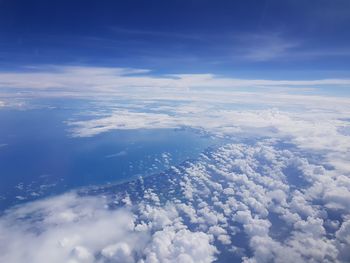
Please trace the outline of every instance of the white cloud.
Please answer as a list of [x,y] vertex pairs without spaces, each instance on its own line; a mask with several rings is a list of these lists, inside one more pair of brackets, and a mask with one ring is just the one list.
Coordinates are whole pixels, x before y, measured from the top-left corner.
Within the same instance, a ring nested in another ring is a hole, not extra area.
[[216,251],[215,247],[211,245],[211,237],[201,232],[191,232],[183,225],[175,224],[171,221],[165,222],[161,217],[168,217],[173,218],[177,213],[170,208],[153,208],[152,216],[144,211],[153,225],[142,229],[135,222],[137,215],[130,210],[121,208],[113,210],[107,208],[105,200],[101,197],[80,197],[73,193],[69,193],[42,201],[27,204],[7,211],[5,215],[0,218],[0,262],[7,262],[99,262],[135,262],[139,259],[145,258],[145,262],[151,262],[154,257],[161,262],[178,262],[177,260],[184,258],[189,262],[211,262],[214,258]]
[[45,68],[37,68],[28,72],[0,72],[0,87],[45,90],[61,88],[60,92],[65,91],[69,94],[74,94],[77,92],[83,92],[82,96],[90,94],[92,92],[96,94],[111,93],[119,93],[131,89],[135,90],[139,89],[144,91],[162,89],[181,89],[181,91],[188,88],[204,88],[208,87],[217,88],[267,87],[272,87],[277,88],[282,87],[301,86],[299,87],[324,85],[333,86],[348,86],[350,83],[350,79],[330,79],[308,80],[276,80],[254,79],[245,79],[222,77],[211,74],[178,74],[159,76],[151,76],[149,70],[140,69],[118,68],[66,66],[48,66]]
[[168,227],[160,231],[156,232],[152,237],[152,240],[145,250],[146,257],[145,259],[145,263],[151,263],[162,262],[167,263],[174,262],[180,262],[193,263],[197,262],[202,263],[211,262],[215,259],[214,255],[216,251],[215,247],[210,244],[210,237],[203,233],[192,233],[186,229],[182,229],[178,231]]
[[[334,170],[326,170],[316,164],[309,163],[308,159],[287,149],[277,149],[275,143],[268,139],[252,145],[240,144],[227,144],[208,154],[203,154],[198,160],[173,170],[175,177],[164,174],[158,180],[163,180],[169,185],[169,189],[159,188],[154,184],[150,187],[144,187],[138,198],[126,183],[122,193],[117,194],[109,191],[95,196],[82,196],[72,193],[36,202],[30,203],[8,210],[0,219],[0,260],[6,262],[46,262],[49,257],[52,262],[119,262],[211,262],[220,255],[219,246],[215,248],[216,244],[241,256],[245,262],[275,262],[332,261],[346,262],[348,243],[348,220],[350,209],[343,203],[346,197],[329,199],[330,193],[338,193],[342,196],[342,187],[349,190],[350,184],[348,176],[334,176]],[[297,189],[288,184],[288,175],[284,173],[286,166],[295,165],[308,182]],[[328,234],[329,221],[327,211],[335,211],[342,214],[332,228],[336,235]],[[237,243],[236,236],[242,231],[248,236],[248,244]],[[287,230],[283,239],[274,236],[271,231],[280,232],[279,225]],[[277,224],[269,217],[274,213],[281,222]],[[251,258],[242,253],[243,249],[251,250]],[[118,208],[108,208],[109,204],[121,206]],[[161,202],[160,195],[167,200]],[[316,203],[326,203],[324,207]],[[318,191],[320,184],[323,191]],[[178,190],[172,192],[172,187]]]
[[[99,117],[84,121],[75,120],[68,122],[72,136],[86,137],[118,129],[149,129],[181,127],[186,126],[206,131],[212,134],[222,136],[245,137],[268,136],[276,139],[289,140],[301,148],[322,153],[331,165],[342,171],[349,171],[349,166],[346,158],[350,150],[350,143],[349,136],[340,132],[338,127],[349,127],[350,123],[340,119],[350,112],[350,106],[348,102],[344,103],[335,101],[333,102],[322,101],[318,102],[323,104],[323,108],[315,112],[305,110],[301,112],[296,111],[297,105],[289,104],[294,110],[280,110],[276,108],[260,110],[249,110],[227,109],[227,103],[218,104],[213,102],[198,102],[197,112],[188,111],[188,103],[170,105],[167,112],[157,112],[156,108],[154,112],[141,111],[115,110],[108,116]],[[143,101],[138,104],[142,105]]]
[[[330,85],[346,86],[350,84],[348,80],[285,81],[263,80],[244,80],[218,77],[210,74],[178,75],[155,77],[142,70],[124,69],[65,67],[31,73],[0,73],[1,85],[18,88],[28,86],[42,90],[58,87],[62,89],[55,95],[80,95],[84,86],[87,95],[95,94],[107,110],[102,113],[98,111],[90,113],[88,120],[71,120],[67,123],[73,136],[86,137],[117,129],[139,129],[170,128],[186,126],[202,130],[216,136],[227,136],[234,139],[267,138],[256,143],[240,143],[224,145],[184,167],[172,168],[177,177],[165,178],[168,189],[158,189],[156,185],[146,188],[142,183],[141,199],[134,198],[132,190],[117,194],[112,204],[122,208],[108,209],[108,198],[78,196],[73,193],[13,208],[0,218],[0,260],[6,262],[47,262],[47,258],[52,262],[101,262],[105,261],[142,262],[210,262],[220,255],[216,244],[238,251],[249,250],[251,257],[243,256],[244,262],[306,262],[346,262],[349,257],[349,198],[350,186],[348,157],[350,150],[349,136],[338,127],[349,127],[350,101],[346,98],[327,97],[314,95],[291,94],[279,87]],[[131,101],[127,108],[112,104],[102,96],[106,94]],[[253,86],[263,88],[268,86],[277,92],[241,92],[236,88]],[[243,232],[248,236],[248,247],[237,247],[235,236]],[[293,144],[294,149],[280,149],[279,142]],[[288,183],[290,179],[299,180],[298,173],[303,177],[298,186]],[[273,222],[272,215],[279,219],[285,233]],[[277,231],[286,235],[280,240],[272,234]],[[327,217],[334,212],[341,215],[335,220]],[[292,167],[298,171],[290,175],[285,171]],[[216,86],[219,90],[196,89]],[[37,93],[47,97],[46,90]],[[330,224],[335,234],[328,232]],[[326,164],[335,168],[326,170]],[[261,108],[253,108],[258,104]]]
[[[248,80],[222,77],[211,74],[181,74],[158,76],[151,75],[148,70],[116,68],[59,66],[50,66],[46,69],[38,68],[29,72],[0,72],[0,85],[9,88],[22,88],[30,91],[31,96],[60,96],[91,97],[103,103],[104,115],[97,111],[92,113],[87,120],[82,121],[78,119],[67,122],[70,127],[73,136],[91,136],[116,129],[169,128],[188,126],[204,130],[216,135],[241,136],[268,136],[287,139],[305,149],[326,153],[327,161],[338,169],[344,171],[349,171],[350,167],[347,161],[350,150],[349,135],[341,131],[350,127],[347,119],[350,113],[350,100],[346,98],[317,95],[317,87],[321,85],[343,87],[350,87],[350,79],[300,80]],[[8,101],[26,97],[25,93],[8,93],[4,95]],[[130,102],[127,107],[108,102],[112,98],[123,99]],[[303,87],[313,87],[314,89],[308,96],[303,93]],[[156,107],[152,102],[162,103]]]

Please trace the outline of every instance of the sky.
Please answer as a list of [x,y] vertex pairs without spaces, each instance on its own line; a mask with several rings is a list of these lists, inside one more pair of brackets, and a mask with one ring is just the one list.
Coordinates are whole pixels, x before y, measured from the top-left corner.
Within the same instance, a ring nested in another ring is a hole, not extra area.
[[[350,0],[241,0],[116,0],[110,1],[72,0],[68,1],[28,0],[0,0],[0,128],[6,130],[0,138],[0,152],[13,161],[6,167],[23,165],[23,161],[12,157],[11,153],[31,152],[28,162],[41,159],[36,153],[42,148],[52,160],[70,158],[64,154],[53,154],[62,147],[76,151],[74,142],[88,142],[86,153],[102,142],[123,140],[117,134],[145,132],[152,136],[151,146],[156,150],[153,138],[159,137],[155,130],[167,133],[189,131],[202,138],[220,139],[220,144],[209,147],[199,155],[154,176],[143,176],[130,182],[78,188],[60,195],[45,197],[55,184],[46,184],[47,178],[62,179],[46,172],[37,174],[41,179],[27,183],[28,173],[14,174],[24,181],[13,188],[18,205],[0,212],[0,262],[140,262],[189,262],[208,263],[217,259],[221,262],[265,263],[272,262],[350,262],[350,47]],[[102,160],[124,156],[131,147],[106,153]],[[58,148],[37,142],[36,138],[46,139],[55,137]],[[94,163],[77,152],[83,161],[76,163],[89,170]],[[167,150],[161,154],[165,163],[176,155]],[[132,141],[132,145],[149,156],[145,147]],[[57,134],[64,134],[67,144],[62,144]],[[18,134],[25,134],[29,143],[23,143]],[[61,125],[52,125],[55,113]],[[6,181],[13,174],[1,172]],[[77,173],[77,179],[85,180],[83,174]],[[1,193],[0,199],[7,200],[7,194]],[[190,145],[183,138],[181,142],[190,149]],[[179,141],[164,137],[175,145]]]
[[157,0],[100,1],[84,0],[67,1],[15,0],[0,0],[0,71],[20,71],[29,66],[63,65],[141,68],[152,70],[153,74],[186,73],[208,73],[239,78],[298,79],[349,78],[350,60],[350,32],[348,28],[350,21],[350,2],[345,0],[312,0],[308,1],[294,0],[281,1],[275,0],[246,1],[178,0],[171,1]]

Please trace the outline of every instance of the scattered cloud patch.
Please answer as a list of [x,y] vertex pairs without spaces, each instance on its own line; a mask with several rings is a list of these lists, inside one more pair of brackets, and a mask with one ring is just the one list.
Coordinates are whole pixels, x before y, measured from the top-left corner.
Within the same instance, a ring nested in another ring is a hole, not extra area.
[[[34,262],[45,262],[49,257],[52,262],[189,262],[211,262],[219,258],[223,250],[241,258],[242,262],[296,262],[315,261],[348,262],[350,208],[347,204],[347,192],[350,192],[350,180],[348,175],[339,175],[333,170],[326,170],[322,165],[310,162],[307,156],[287,148],[280,149],[277,142],[266,139],[253,144],[227,144],[215,150],[207,151],[198,159],[170,169],[167,173],[157,176],[151,176],[120,185],[88,189],[22,205],[8,210],[0,217],[0,260],[7,262],[21,262],[30,260]],[[291,176],[283,171],[291,165],[296,166],[308,183],[297,187],[289,184],[287,176]],[[283,228],[285,234],[283,238],[273,235],[271,231],[277,227]],[[272,214],[280,221],[276,222]]]

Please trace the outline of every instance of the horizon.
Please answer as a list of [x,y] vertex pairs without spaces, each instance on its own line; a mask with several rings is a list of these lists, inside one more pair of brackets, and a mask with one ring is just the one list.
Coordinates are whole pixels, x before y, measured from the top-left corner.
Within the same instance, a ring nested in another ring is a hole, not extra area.
[[244,1],[218,0],[73,0],[69,1],[25,0],[0,0],[0,261],[16,263],[257,263],[350,262],[350,0],[250,0]]

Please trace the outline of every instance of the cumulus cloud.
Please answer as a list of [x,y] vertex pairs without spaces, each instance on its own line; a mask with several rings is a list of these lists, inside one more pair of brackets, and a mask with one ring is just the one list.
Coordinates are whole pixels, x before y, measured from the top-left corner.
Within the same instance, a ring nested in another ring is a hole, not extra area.
[[182,262],[191,263],[197,262],[202,263],[211,262],[215,259],[214,255],[216,251],[216,248],[210,244],[210,237],[202,232],[193,233],[186,229],[182,229],[175,232],[173,228],[168,227],[163,230],[157,232],[152,236],[152,240],[145,249],[146,257],[144,261],[146,263],[151,263],[162,262],[166,263],[171,262]]
[[[307,261],[322,262],[346,262],[349,257],[349,226],[350,208],[344,204],[345,197],[330,198],[334,192],[341,196],[344,188],[350,191],[350,184],[347,176],[335,176],[334,170],[326,170],[320,164],[311,163],[303,154],[286,149],[279,149],[277,142],[267,139],[254,144],[227,144],[204,154],[197,160],[177,167],[157,178],[149,177],[130,183],[123,184],[121,188],[103,187],[97,192],[88,190],[77,193],[73,192],[44,200],[18,206],[6,211],[0,218],[0,260],[6,262],[46,262],[48,258],[53,262],[209,262],[219,259],[222,251],[229,251],[239,257],[245,262],[303,262]],[[306,181],[297,188],[287,182],[292,175],[285,172],[291,165],[295,166],[302,174]],[[247,240],[242,239],[243,232]],[[336,219],[333,214],[340,214]]]
[[210,262],[214,259],[216,251],[215,247],[211,245],[211,237],[202,232],[192,232],[183,225],[179,227],[170,221],[164,223],[164,219],[159,219],[161,223],[157,224],[156,214],[160,217],[171,217],[170,212],[161,208],[154,208],[153,217],[143,211],[147,216],[142,218],[152,221],[146,227],[142,228],[136,223],[137,214],[126,208],[109,209],[105,199],[100,196],[96,197],[82,197],[71,193],[41,201],[27,204],[7,211],[0,219],[0,258],[2,262],[135,262],[139,260],[146,262],[177,262],[183,258],[187,262]]

